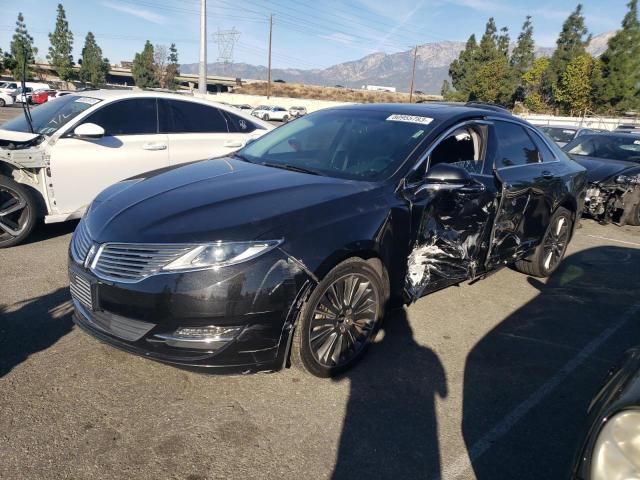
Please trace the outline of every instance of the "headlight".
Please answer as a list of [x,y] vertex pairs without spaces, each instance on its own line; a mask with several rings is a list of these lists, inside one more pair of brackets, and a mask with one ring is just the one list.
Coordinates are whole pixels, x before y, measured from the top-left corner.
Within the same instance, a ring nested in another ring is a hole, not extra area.
[[267,241],[243,242],[220,242],[212,244],[197,245],[185,254],[163,267],[164,271],[174,271],[197,270],[209,268],[217,268],[236,264],[250,260],[259,256],[274,248],[280,244],[283,240],[271,240]]
[[612,417],[601,430],[594,447],[591,468],[591,480],[623,480],[640,479],[640,411],[624,411]]

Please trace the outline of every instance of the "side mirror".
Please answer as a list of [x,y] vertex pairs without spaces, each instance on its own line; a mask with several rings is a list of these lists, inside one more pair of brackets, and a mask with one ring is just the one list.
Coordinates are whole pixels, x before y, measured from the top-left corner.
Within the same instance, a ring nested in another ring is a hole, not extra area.
[[96,124],[92,123],[85,123],[76,127],[73,132],[75,137],[82,138],[89,138],[87,139],[96,138],[100,138],[104,136],[105,132],[104,128]]
[[479,193],[483,192],[486,188],[482,183],[475,180],[468,171],[458,166],[447,164],[437,164],[429,169],[425,175],[423,184],[416,189],[413,195],[419,197],[429,193],[433,193],[445,191],[455,191],[461,193],[468,194]]

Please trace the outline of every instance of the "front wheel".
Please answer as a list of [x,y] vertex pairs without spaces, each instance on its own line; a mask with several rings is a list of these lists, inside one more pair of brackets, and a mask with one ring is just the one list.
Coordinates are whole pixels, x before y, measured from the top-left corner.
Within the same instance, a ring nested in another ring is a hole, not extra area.
[[0,248],[10,247],[18,244],[28,237],[35,225],[37,213],[37,203],[32,193],[24,186],[7,177],[0,176]]
[[0,107],[5,107],[6,105],[6,103],[4,99],[0,98]]
[[263,120],[265,121],[269,121],[270,118],[268,114],[266,114],[263,116]]
[[301,310],[295,330],[291,353],[292,363],[318,377],[333,377],[345,371],[359,361],[375,336],[384,312],[384,292],[383,281],[377,271],[367,262],[357,257],[340,263],[318,284]]
[[573,224],[571,212],[560,206],[552,216],[541,243],[530,257],[516,262],[515,267],[520,272],[537,277],[548,277],[556,270],[565,254],[570,238]]
[[289,121],[289,117],[288,116],[284,116],[282,121],[283,123],[287,123]]

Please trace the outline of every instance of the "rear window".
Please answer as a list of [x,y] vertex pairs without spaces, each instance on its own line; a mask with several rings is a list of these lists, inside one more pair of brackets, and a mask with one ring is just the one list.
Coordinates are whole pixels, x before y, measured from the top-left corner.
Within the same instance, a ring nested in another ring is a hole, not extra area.
[[218,108],[194,102],[175,100],[160,100],[159,119],[160,117],[160,128],[162,133],[227,133],[229,130],[227,126],[227,122]]
[[568,128],[546,127],[540,127],[540,130],[549,136],[554,142],[567,143],[571,141],[576,136],[577,130]]
[[570,155],[595,157],[600,158],[618,160],[640,162],[640,136],[631,135],[627,136],[599,135],[587,135],[579,137],[572,142],[566,145],[563,150]]

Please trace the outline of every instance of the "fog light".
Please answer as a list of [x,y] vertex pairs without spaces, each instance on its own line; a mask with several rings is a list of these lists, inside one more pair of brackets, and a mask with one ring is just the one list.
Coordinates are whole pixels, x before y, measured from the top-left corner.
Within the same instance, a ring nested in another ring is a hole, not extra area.
[[240,333],[243,327],[237,326],[206,326],[204,327],[183,327],[179,328],[172,334],[156,334],[154,338],[161,339],[169,346],[185,348],[200,349],[213,351],[221,348],[228,343],[234,340]]

